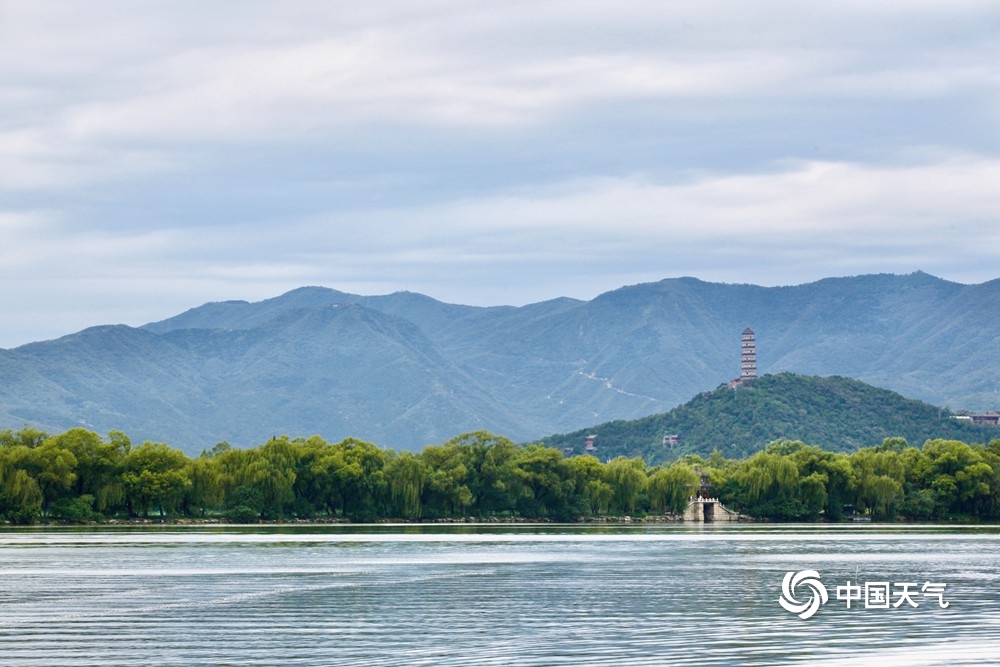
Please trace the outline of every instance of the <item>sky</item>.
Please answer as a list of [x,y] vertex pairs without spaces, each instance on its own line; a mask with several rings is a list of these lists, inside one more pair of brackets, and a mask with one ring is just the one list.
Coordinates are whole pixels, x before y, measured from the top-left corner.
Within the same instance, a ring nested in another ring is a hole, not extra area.
[[302,285],[321,285],[361,295],[413,290],[450,303],[523,305],[561,296],[587,299],[620,286],[687,275],[714,282],[789,285],[835,276],[922,271],[959,283],[980,283],[1000,277],[1000,4],[992,0],[787,0],[446,1],[284,2],[177,0],[166,2],[0,0],[0,349],[57,337],[99,324],[142,325],[210,301],[266,299]]

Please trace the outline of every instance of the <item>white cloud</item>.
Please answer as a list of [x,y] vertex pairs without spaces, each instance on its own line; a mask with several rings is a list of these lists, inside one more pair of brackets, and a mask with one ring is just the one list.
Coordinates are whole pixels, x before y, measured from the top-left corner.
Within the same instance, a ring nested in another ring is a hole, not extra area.
[[1000,211],[1000,192],[993,186],[1000,181],[1000,159],[964,155],[918,164],[873,165],[802,161],[768,173],[705,175],[686,182],[658,183],[646,178],[584,180],[540,188],[518,194],[467,200],[405,213],[389,209],[365,219],[365,223],[388,229],[405,244],[425,235],[454,238],[461,244],[469,234],[501,234],[529,230],[536,233],[599,235],[670,241],[707,238],[742,240],[750,237],[789,238],[828,234],[878,234],[921,233],[955,225],[965,225],[995,219]]
[[7,241],[0,256],[7,264],[28,256],[72,278],[155,274],[182,265],[189,276],[241,279],[301,279],[336,275],[329,267],[349,267],[350,273],[379,273],[387,266],[426,267],[483,264],[498,272],[517,263],[617,255],[615,259],[626,263],[630,255],[701,249],[701,260],[730,256],[733,248],[766,246],[793,251],[832,244],[917,247],[930,259],[950,237],[963,245],[968,237],[998,236],[1000,159],[958,154],[920,163],[873,165],[821,162],[790,163],[780,170],[756,174],[705,174],[680,182],[658,182],[648,177],[590,179],[543,186],[503,195],[429,205],[345,213],[335,209],[296,221],[288,218],[254,226],[223,224],[114,232],[77,228],[50,211],[0,215],[0,232]]
[[809,73],[803,57],[796,63],[770,53],[750,50],[693,54],[635,53],[558,54],[535,62],[506,61],[467,63],[460,53],[444,52],[424,42],[412,43],[397,34],[373,31],[346,38],[255,49],[195,49],[161,62],[146,74],[157,85],[139,85],[132,95],[68,108],[61,124],[64,136],[81,141],[136,139],[158,144],[166,141],[251,142],[321,136],[360,124],[386,124],[489,127],[543,123],[566,111],[587,103],[643,98],[730,99],[767,90]]
[[644,100],[696,102],[708,113],[732,118],[756,99],[785,99],[790,95],[832,99],[938,96],[957,91],[995,90],[1000,74],[990,63],[1000,58],[996,42],[927,36],[936,22],[955,31],[995,12],[984,3],[892,3],[876,8],[855,4],[849,8],[769,2],[752,9],[737,3],[652,3],[639,1],[611,7],[601,3],[432,3],[417,11],[400,3],[376,3],[369,11],[309,3],[288,5],[179,3],[175,10],[129,11],[106,2],[82,3],[67,11],[64,4],[10,3],[7,47],[0,47],[0,70],[9,82],[0,86],[0,99],[16,101],[0,143],[5,187],[36,187],[119,178],[122,171],[111,165],[136,162],[147,172],[186,168],[181,157],[160,154],[171,144],[270,143],[348,136],[356,125],[500,128],[560,122],[566,114]]
[[[0,5],[0,304],[18,323],[59,323],[38,334],[8,332],[0,346],[121,318],[137,324],[213,298],[261,298],[307,282],[360,291],[408,289],[472,303],[523,302],[564,294],[585,297],[626,283],[686,273],[709,279],[777,284],[859,272],[924,270],[973,282],[996,276],[1000,169],[999,44],[994,35],[1000,11],[992,0],[848,0],[836,3],[695,1],[401,2],[178,2],[136,5],[89,0],[74,3],[10,0]],[[68,312],[70,319],[51,319],[43,310]]]

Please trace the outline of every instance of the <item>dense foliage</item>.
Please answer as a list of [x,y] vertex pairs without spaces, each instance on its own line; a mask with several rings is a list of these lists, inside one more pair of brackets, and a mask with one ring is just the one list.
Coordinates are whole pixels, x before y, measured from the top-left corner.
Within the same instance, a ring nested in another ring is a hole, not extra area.
[[837,520],[854,511],[878,519],[1000,518],[1000,438],[983,447],[954,440],[929,440],[919,449],[896,437],[850,454],[830,452],[798,441],[780,440],[744,460],[731,460],[714,451],[707,459],[692,454],[666,465],[650,467],[641,459],[620,457],[603,462],[592,456],[564,457],[562,451],[537,444],[521,445],[484,431],[464,434],[416,454],[381,449],[371,443],[353,439],[330,444],[317,436],[306,439],[275,438],[256,448],[238,450],[222,442],[195,459],[165,444],[149,442],[133,447],[125,433],[111,432],[107,438],[79,427],[55,436],[27,427],[19,431],[0,431],[0,521],[23,524],[44,521],[84,522],[131,517],[216,517],[238,522],[291,519],[404,520],[505,517],[570,521],[591,517],[674,513],[683,509],[692,495],[706,489],[729,506],[751,516],[781,520]]
[[[905,437],[910,443],[940,438],[968,441],[985,441],[991,439],[991,427],[955,420],[948,411],[853,379],[841,377],[814,377],[782,373],[763,376],[735,391],[724,385],[712,392],[705,392],[669,412],[634,420],[617,420],[569,434],[546,437],[544,443],[570,453],[582,453],[587,435],[594,434],[600,457],[639,456],[647,461],[657,462],[687,454],[707,455],[716,449],[728,457],[748,457],[772,440],[801,440],[831,451],[853,451],[889,437]],[[664,435],[678,435],[677,446],[663,446]]]

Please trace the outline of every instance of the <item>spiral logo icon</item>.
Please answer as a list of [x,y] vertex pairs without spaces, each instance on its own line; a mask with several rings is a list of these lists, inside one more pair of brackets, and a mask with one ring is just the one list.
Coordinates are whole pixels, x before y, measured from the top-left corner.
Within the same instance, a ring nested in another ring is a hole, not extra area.
[[[778,601],[785,610],[798,615],[803,620],[810,618],[817,612],[820,606],[828,601],[828,594],[827,590],[821,581],[819,573],[814,570],[805,570],[797,573],[788,571],[783,578],[782,587],[782,596]],[[795,595],[796,589],[800,584],[811,589],[811,595],[807,601],[799,602]]]

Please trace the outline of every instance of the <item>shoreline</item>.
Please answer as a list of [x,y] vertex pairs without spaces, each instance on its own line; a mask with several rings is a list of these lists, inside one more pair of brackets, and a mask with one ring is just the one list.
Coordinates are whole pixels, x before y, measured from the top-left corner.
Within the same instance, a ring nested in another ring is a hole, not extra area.
[[733,522],[706,522],[684,521],[680,515],[661,515],[641,517],[633,517],[627,516],[581,518],[576,521],[557,521],[545,518],[475,517],[417,520],[395,519],[384,519],[371,522],[355,522],[340,518],[263,520],[252,522],[235,522],[222,518],[137,518],[82,522],[39,522],[29,525],[19,525],[8,522],[0,522],[0,531],[7,529],[22,530],[31,529],[67,528],[220,527],[246,528],[251,527],[279,527],[366,526],[370,527],[453,526],[499,526],[503,525],[542,526],[546,525],[579,526],[622,526],[648,524],[658,525],[675,524],[695,526],[745,524],[822,526],[837,526],[844,527],[946,525],[953,526],[998,526],[1000,522],[945,520],[932,521],[899,519],[891,521],[838,521],[788,522],[748,518]]

